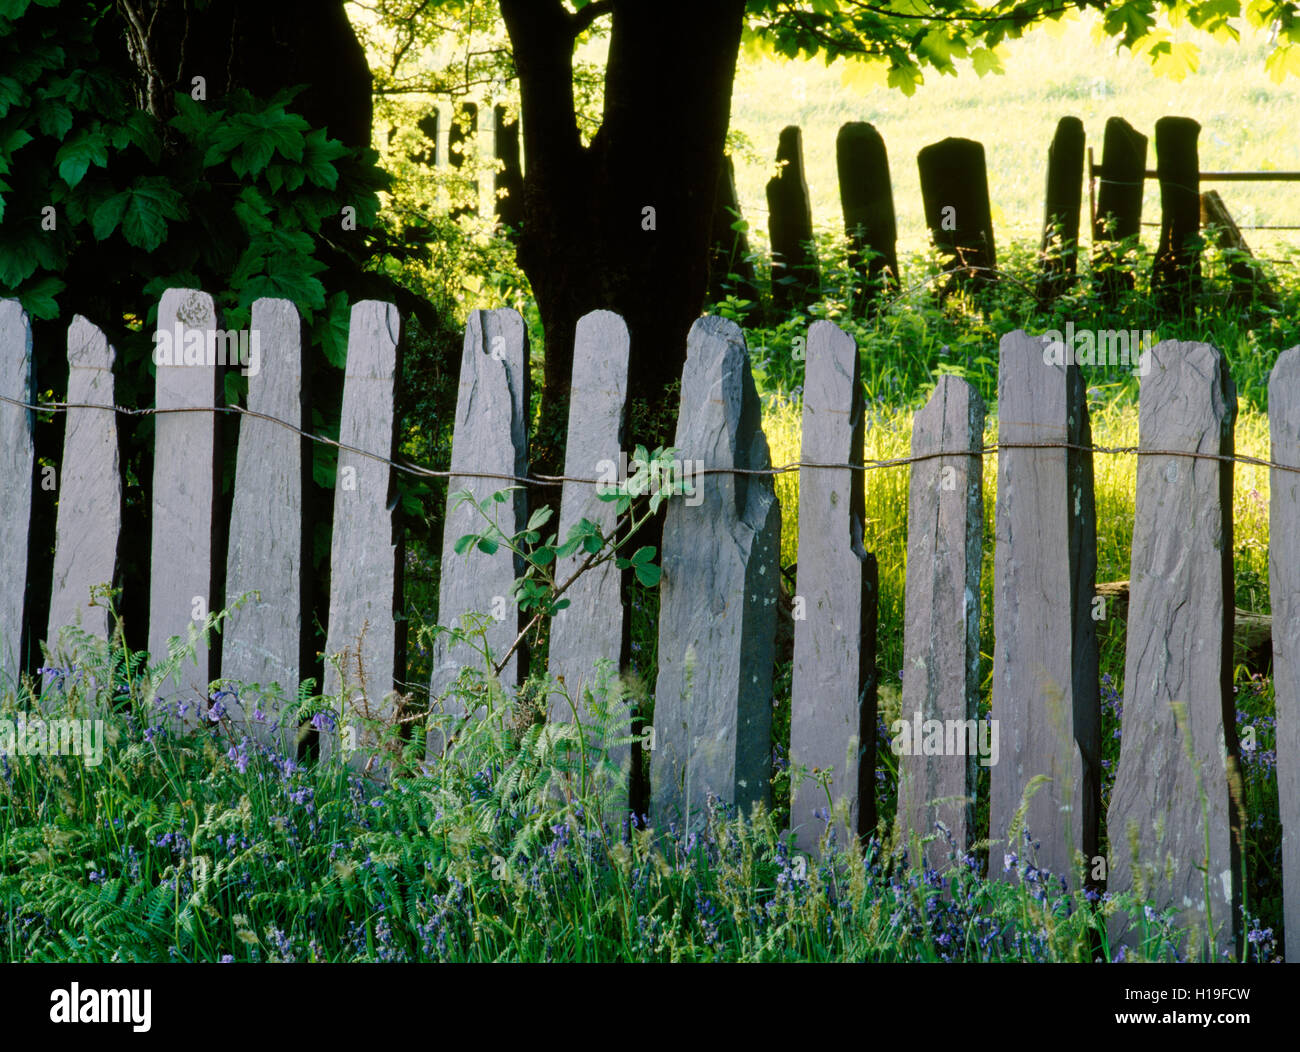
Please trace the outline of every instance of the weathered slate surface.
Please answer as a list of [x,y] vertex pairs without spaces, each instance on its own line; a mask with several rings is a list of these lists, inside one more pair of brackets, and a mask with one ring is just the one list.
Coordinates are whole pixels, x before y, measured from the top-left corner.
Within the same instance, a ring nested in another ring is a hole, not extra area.
[[1096,633],[1091,611],[1096,562],[1096,524],[1090,453],[1060,448],[1007,448],[1016,443],[1091,443],[1083,378],[1078,366],[1045,361],[1048,340],[1016,331],[1003,336],[1000,346],[998,405],[999,436],[994,601],[995,637],[992,716],[998,723],[1000,761],[991,768],[990,837],[1005,838],[1032,778],[1048,776],[1031,798],[1024,827],[1041,846],[1031,853],[1022,839],[1003,848],[1076,885],[1074,856],[1080,849],[1089,860],[1097,851],[1100,798],[1100,720]]
[[1076,274],[1085,148],[1085,130],[1080,118],[1067,116],[1060,119],[1048,155],[1044,230],[1041,248],[1040,274],[1037,293],[1040,304],[1045,304],[1059,296],[1073,279]]
[[[627,390],[629,337],[623,318],[609,311],[595,311],[581,318],[576,331],[564,474],[572,479],[600,477],[607,464],[619,464]],[[597,661],[609,660],[615,678],[621,667],[626,610],[621,597],[621,574],[612,560],[577,577],[564,595],[572,603],[552,618],[548,663],[550,674],[563,678],[569,699],[553,694],[549,707],[551,720],[570,721],[575,716],[570,704],[576,705],[581,723],[595,722],[585,692],[598,690]],[[615,502],[599,500],[597,486],[566,481],[562,491],[557,532],[562,542],[579,519],[589,519],[608,534],[617,520]],[[584,551],[557,561],[556,581],[569,581],[588,557]],[[630,735],[630,717],[621,717],[610,726],[615,738]],[[631,755],[628,745],[611,749],[611,758],[628,769]],[[607,696],[605,703],[615,715],[615,699]]]
[[[794,620],[794,657],[790,743],[790,763],[831,772],[831,798],[847,805],[847,823],[837,824],[838,845],[874,827],[875,638],[876,575],[874,558],[864,550],[864,473],[846,469],[801,469],[799,496],[799,544],[796,597],[802,601],[801,617]],[[819,321],[810,326],[803,401],[801,463],[862,464],[864,412],[859,356],[854,340],[831,322]],[[827,806],[825,789],[810,777],[792,790],[791,823],[801,850],[815,849],[826,826],[814,813]]]
[[[716,473],[699,477],[701,500],[696,507],[677,499],[668,504],[663,532],[661,598],[655,723],[656,745],[651,760],[651,815],[658,823],[700,815],[710,793],[748,813],[752,802],[768,800],[770,787],[772,675],[778,588],[780,513],[771,477]],[[760,407],[741,330],[732,321],[706,316],[691,327],[682,382],[682,403],[675,443],[683,459],[699,462],[702,469],[766,469],[772,465],[760,422]]]
[[[514,310],[474,311],[467,326],[462,358],[451,460],[441,562],[438,625],[460,629],[464,615],[474,613],[490,619],[484,636],[495,663],[503,658],[518,635],[520,617],[512,592],[513,580],[523,572],[521,562],[503,545],[490,555],[474,548],[460,556],[453,550],[460,536],[482,533],[487,524],[473,505],[457,503],[457,493],[468,489],[479,503],[517,484],[507,479],[476,477],[475,472],[523,477],[527,475],[529,386],[527,339],[522,319]],[[440,635],[434,644],[430,697],[435,711],[464,715],[463,701],[450,693],[464,665],[483,669],[483,657],[471,646]],[[513,535],[528,522],[525,490],[518,488],[506,502],[488,506],[505,535]],[[525,664],[522,648],[509,657],[499,676],[505,689],[517,688]],[[445,742],[432,726],[427,739],[429,756],[440,755]]]
[[769,229],[772,257],[772,278],[771,289],[774,307],[779,310],[794,306],[804,306],[816,300],[819,278],[816,258],[810,246],[813,237],[810,199],[805,175],[801,130],[796,126],[787,126],[780,132],[777,160],[784,167],[767,183],[766,192],[769,211]]
[[[1270,475],[1270,590],[1273,625],[1272,656],[1275,696],[1277,772],[1279,807],[1283,829],[1282,851],[1284,914],[1286,937],[1285,957],[1288,962],[1300,962],[1300,557],[1300,473],[1272,468]],[[1280,354],[1270,377],[1268,404],[1271,440],[1271,460],[1282,465],[1300,466],[1300,346]]]
[[[213,610],[213,558],[217,413],[211,412],[161,412],[155,416],[155,446],[153,480],[149,644],[151,662],[167,658],[169,637],[186,639],[190,628],[202,629],[203,619],[194,615]],[[212,410],[219,404],[221,375],[205,354],[218,323],[211,297],[198,290],[166,289],[157,316],[158,331],[182,334],[173,345],[174,361],[156,366],[156,407],[160,410],[191,408]],[[198,726],[207,704],[209,683],[213,677],[208,646],[198,640],[193,660],[186,660],[156,692],[177,724],[189,727]],[[204,351],[197,354],[195,333],[202,333]],[[184,364],[186,343],[191,344],[190,364]]]
[[[267,688],[277,683],[282,689],[283,703],[259,694],[229,702],[231,719],[245,723],[254,737],[287,750],[296,747],[297,725],[281,726],[283,710],[295,708],[301,667],[303,593],[304,519],[303,490],[306,440],[289,429],[254,415],[241,416],[229,538],[225,588],[228,605],[251,591],[245,604],[232,612],[225,626],[222,677]],[[256,374],[248,377],[248,411],[305,427],[300,323],[296,308],[291,301],[263,298],[252,305],[250,337],[258,340],[260,362]],[[253,718],[259,709],[265,718]]]
[[[329,608],[324,685],[326,696],[343,695],[344,705],[335,734],[321,730],[322,755],[328,755],[341,742],[345,755],[356,765],[371,763],[374,734],[357,719],[389,719],[395,712],[394,680],[398,643],[394,612],[401,598],[397,594],[397,539],[391,495],[391,467],[383,461],[340,449],[335,487]],[[339,442],[354,449],[386,453],[392,450],[395,430],[394,385],[400,324],[396,307],[376,300],[356,302],[351,313]],[[342,675],[330,657],[343,653]]]
[[970,729],[976,718],[980,676],[979,618],[983,523],[982,448],[985,408],[975,389],[959,377],[941,376],[927,405],[913,417],[912,456],[919,457],[942,452],[954,454],[912,463],[908,511],[908,544],[901,719],[921,730],[929,720],[962,723],[962,732],[943,737],[964,751],[929,756],[913,731],[909,733],[906,752],[899,756],[899,813],[909,852],[912,835],[931,839],[924,849],[927,865],[940,872],[949,866],[950,845],[935,829],[941,821],[957,845],[959,854],[973,839],[974,800],[979,763],[997,760],[990,747],[982,756],[979,751],[992,740],[972,740]]
[[[12,684],[23,670],[23,628],[34,459],[33,416],[31,411],[0,401],[0,484],[5,514],[0,515],[0,565],[5,568],[0,580],[0,683]],[[18,299],[0,299],[0,396],[31,404],[34,386],[31,325]]]
[[102,639],[109,637],[108,606],[102,601],[90,605],[91,587],[115,583],[122,515],[122,492],[114,395],[113,363],[116,355],[103,333],[85,318],[77,314],[69,327],[66,344],[69,369],[67,401],[74,405],[101,406],[105,409],[71,408],[67,411],[63,449],[58,475],[58,503],[52,589],[46,642],[56,663],[76,657],[60,646],[59,633],[64,626],[79,625],[83,631]]
[[[864,283],[865,299],[869,300],[876,295],[882,282],[888,287],[898,287],[898,268],[896,254],[897,229],[887,153],[883,139],[875,126],[865,122],[847,122],[839,129],[836,144],[838,178],[845,230],[851,245],[849,261]],[[866,264],[861,257],[868,248],[877,254]]]
[[[1215,959],[1230,946],[1239,923],[1239,857],[1234,834],[1240,834],[1228,784],[1237,760],[1231,653],[1231,620],[1233,608],[1231,463],[1149,454],[1139,458],[1131,569],[1121,755],[1108,815],[1110,889],[1120,892],[1134,887],[1136,867],[1143,867],[1145,886],[1159,908],[1177,907],[1183,928],[1199,927],[1200,939],[1189,939],[1189,951],[1206,941],[1207,882]],[[1151,371],[1142,378],[1139,413],[1141,447],[1231,456],[1237,395],[1222,354],[1209,344],[1165,341],[1153,348]],[[1184,731],[1177,726],[1175,704],[1186,712]],[[1112,923],[1112,937],[1125,934],[1119,916]]]

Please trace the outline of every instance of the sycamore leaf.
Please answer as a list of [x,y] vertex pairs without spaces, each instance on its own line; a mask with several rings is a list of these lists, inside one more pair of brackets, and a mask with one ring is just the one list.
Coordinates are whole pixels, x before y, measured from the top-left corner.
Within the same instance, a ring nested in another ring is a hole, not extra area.
[[1288,44],[1279,46],[1265,59],[1265,68],[1273,83],[1281,83],[1289,75],[1300,76],[1300,46]]
[[95,239],[101,241],[105,239],[117,228],[121,221],[131,196],[129,191],[122,191],[107,198],[95,209],[92,219],[92,229]]
[[77,186],[85,175],[91,164],[107,168],[107,140],[101,129],[97,128],[82,128],[62,144],[55,156],[61,178],[71,187]]
[[181,219],[185,213],[183,199],[163,176],[144,176],[137,180],[130,191],[130,199],[122,219],[122,233],[129,244],[151,252],[161,245],[167,235],[167,219]]
[[1200,48],[1191,42],[1172,42],[1168,48],[1154,58],[1152,69],[1157,76],[1167,77],[1175,82],[1181,82],[1190,73],[1195,73],[1199,66]]
[[46,274],[19,292],[18,297],[28,315],[39,320],[50,320],[58,317],[58,308],[55,298],[66,286],[64,282],[54,275]]

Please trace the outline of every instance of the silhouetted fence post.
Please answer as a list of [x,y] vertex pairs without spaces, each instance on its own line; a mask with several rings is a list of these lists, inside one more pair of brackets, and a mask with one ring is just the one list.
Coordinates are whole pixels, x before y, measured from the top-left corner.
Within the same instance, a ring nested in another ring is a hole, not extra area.
[[1153,296],[1162,310],[1185,312],[1191,309],[1191,300],[1199,290],[1201,269],[1199,231],[1200,213],[1199,166],[1197,143],[1200,125],[1192,119],[1179,117],[1162,117],[1156,123],[1156,151],[1162,210],[1161,234],[1152,269],[1151,284]]
[[804,169],[801,130],[795,126],[788,126],[780,133],[777,160],[784,167],[766,185],[772,258],[771,288],[773,307],[778,311],[807,308],[819,296],[818,264],[812,247],[813,233],[810,202]]
[[745,224],[740,209],[734,181],[734,164],[730,155],[724,155],[717,186],[711,233],[710,297],[714,302],[721,301],[729,293],[750,301],[757,308],[760,300]]
[[898,288],[898,267],[896,253],[897,230],[887,154],[883,139],[874,126],[864,122],[847,122],[840,128],[836,144],[838,177],[845,229],[851,245],[848,263],[858,276],[863,302],[869,302],[884,288]]
[[[946,259],[945,268],[963,282],[983,283],[992,279],[997,269],[984,148],[981,143],[968,139],[951,137],[925,147],[917,155],[925,218],[935,246]],[[945,295],[954,287],[951,281],[943,287],[941,294]]]
[[509,230],[517,232],[523,223],[523,180],[520,157],[520,136],[518,119],[511,117],[506,107],[499,105],[494,108],[494,154],[502,166],[494,175],[495,214],[500,224]]
[[1042,242],[1038,299],[1041,306],[1050,303],[1066,289],[1076,274],[1083,178],[1085,134],[1082,122],[1077,117],[1063,117],[1058,123],[1052,144],[1049,148],[1044,229]]
[[1123,291],[1134,288],[1134,277],[1130,269],[1119,260],[1112,246],[1138,236],[1140,229],[1148,140],[1122,118],[1112,117],[1106,123],[1103,141],[1103,154],[1093,229],[1094,257],[1092,267],[1100,272],[1102,298],[1113,305]]

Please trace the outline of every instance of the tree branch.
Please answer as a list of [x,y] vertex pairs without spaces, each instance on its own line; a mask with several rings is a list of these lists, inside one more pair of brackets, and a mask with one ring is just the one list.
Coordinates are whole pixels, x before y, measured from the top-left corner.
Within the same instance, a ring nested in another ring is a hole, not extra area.
[[603,15],[613,13],[613,0],[595,0],[570,16],[570,28],[575,39]]

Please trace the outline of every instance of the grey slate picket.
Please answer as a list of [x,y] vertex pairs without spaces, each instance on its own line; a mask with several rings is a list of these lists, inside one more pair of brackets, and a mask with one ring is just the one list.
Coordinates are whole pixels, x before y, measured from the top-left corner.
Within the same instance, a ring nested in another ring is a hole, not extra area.
[[[1120,761],[1107,817],[1111,853],[1108,889],[1120,892],[1138,885],[1137,867],[1145,867],[1141,883],[1160,910],[1175,906],[1183,927],[1198,926],[1205,941],[1209,906],[1214,960],[1233,944],[1241,893],[1236,816],[1229,786],[1238,764],[1232,678],[1233,613],[1231,463],[1152,453],[1139,457],[1129,600]],[[1142,378],[1139,408],[1140,446],[1145,449],[1232,455],[1237,399],[1223,354],[1209,344],[1163,341],[1152,349],[1150,371]],[[1111,921],[1111,937],[1135,938],[1117,914]]]
[[115,584],[122,519],[122,487],[114,397],[113,366],[116,354],[101,331],[85,318],[77,314],[69,327],[66,341],[69,373],[64,441],[57,477],[58,503],[52,588],[46,640],[57,667],[66,667],[63,661],[76,661],[75,646],[60,646],[59,631],[66,626],[79,625],[83,632],[107,640],[110,628],[106,601],[91,602],[92,587]]
[[[1282,848],[1284,923],[1286,934],[1285,958],[1289,961],[1300,961],[1300,557],[1300,473],[1275,468],[1270,471],[1270,548],[1269,555],[1278,796],[1283,829]],[[1281,353],[1270,375],[1268,402],[1271,442],[1270,459],[1279,464],[1300,466],[1300,346]]]
[[[710,794],[746,813],[754,802],[766,802],[770,795],[772,676],[779,561],[780,512],[771,477],[718,473],[700,476],[700,502],[696,507],[675,499],[667,505],[663,536],[654,751],[651,760],[651,819],[658,824],[699,819]],[[702,461],[702,469],[767,469],[771,464],[746,347],[739,327],[731,321],[708,316],[696,321],[689,332],[675,445],[682,460]]]
[[911,834],[926,839],[925,858],[930,867],[940,872],[949,866],[950,844],[935,826],[941,822],[961,855],[974,838],[974,805],[979,763],[997,760],[992,751],[978,755],[991,738],[980,739],[975,725],[980,682],[980,591],[984,513],[981,452],[985,411],[978,393],[965,380],[949,375],[941,376],[929,401],[913,418],[912,457],[928,457],[912,463],[908,509],[908,542],[901,719],[924,731],[926,721],[960,725],[958,732],[944,737],[945,746],[960,744],[965,752],[927,756],[913,729],[907,740],[908,751],[898,757],[898,808],[910,851]]
[[[864,550],[864,478],[861,470],[820,468],[801,470],[799,497],[799,544],[795,602],[801,606],[795,615],[790,748],[791,764],[830,773],[831,800],[845,805],[847,821],[837,821],[839,844],[875,826],[873,779],[868,778],[866,796],[859,791],[863,769],[874,774],[875,678],[874,630],[876,593],[875,559]],[[803,402],[801,463],[861,465],[863,456],[864,414],[859,355],[854,340],[829,321],[818,321],[809,328]],[[815,813],[827,806],[825,788],[811,778],[792,788],[791,823],[800,849],[814,850],[825,827]]]
[[244,604],[231,612],[224,630],[222,676],[246,685],[281,686],[280,698],[270,693],[231,699],[227,706],[232,719],[244,725],[248,732],[266,744],[277,744],[284,750],[296,749],[297,722],[284,717],[286,710],[294,710],[301,671],[304,536],[303,473],[307,454],[303,437],[273,420],[304,428],[304,394],[300,324],[296,307],[288,300],[260,298],[252,305],[250,331],[258,335],[259,357],[256,374],[248,376],[248,411],[258,414],[241,417],[227,555],[225,589],[228,605],[246,596]]
[[[217,431],[216,415],[221,379],[217,367],[205,358],[218,322],[211,297],[199,290],[167,289],[162,296],[157,318],[157,331],[181,334],[173,343],[173,363],[156,365],[155,438],[151,525],[149,643],[150,659],[156,663],[167,657],[170,636],[185,642],[191,629],[200,629],[214,602],[213,557]],[[206,710],[209,684],[214,674],[208,646],[200,636],[195,641],[193,658],[186,658],[155,693],[176,726],[192,728],[199,724]],[[195,332],[204,335],[204,354],[191,354],[195,364],[184,364],[186,347]],[[201,411],[173,412],[179,408]]]
[[[631,727],[625,704],[615,689],[621,664],[626,610],[621,595],[621,572],[612,560],[576,576],[563,597],[571,603],[552,618],[548,665],[551,675],[563,678],[567,695],[552,695],[549,707],[551,720],[571,721],[576,713],[581,722],[595,725],[595,715],[586,701],[587,693],[602,697],[597,663],[607,660],[612,679],[607,680],[602,702],[611,721],[611,737],[628,737]],[[571,480],[607,476],[620,457],[627,393],[629,334],[623,319],[610,311],[595,311],[580,319],[576,331],[564,474]],[[598,487],[580,482],[564,482],[556,531],[561,543],[578,520],[589,519],[608,535],[617,521],[616,503],[599,499]],[[555,575],[557,582],[568,582],[588,558],[587,552],[581,551],[556,561]],[[630,746],[612,747],[611,758],[624,769],[630,768]]]
[[[0,566],[6,568],[0,578],[0,684],[14,684],[23,669],[24,656],[22,650],[34,459],[33,412],[7,402],[0,402],[0,473],[5,514],[0,515]],[[34,381],[31,324],[18,299],[0,299],[0,395],[17,402],[32,403]]]
[[[396,578],[398,538],[391,496],[391,468],[387,462],[341,448],[335,484],[329,615],[324,682],[325,695],[342,699],[343,711],[336,711],[336,729],[322,728],[322,755],[329,755],[339,746],[350,763],[383,772],[382,762],[375,766],[376,732],[365,719],[389,721],[396,711],[395,684],[398,643],[394,612],[400,600]],[[400,328],[398,312],[392,304],[363,300],[352,307],[339,442],[345,446],[390,456],[395,434],[394,387]],[[338,665],[330,657],[344,655]]]
[[[458,502],[457,493],[468,490],[480,504],[495,493],[519,485],[508,478],[477,477],[474,472],[519,477],[527,476],[529,387],[527,338],[522,318],[514,310],[474,311],[467,326],[463,347],[443,538],[439,591],[438,626],[459,629],[466,614],[478,614],[487,619],[480,645],[484,639],[495,663],[503,659],[519,633],[519,612],[512,594],[513,581],[523,572],[522,562],[503,544],[492,555],[474,548],[458,556],[454,547],[460,536],[482,533],[488,524],[472,504]],[[430,695],[433,711],[464,716],[464,703],[453,691],[462,666],[484,667],[483,657],[467,642],[456,642],[444,633],[434,643]],[[523,488],[516,488],[504,503],[489,502],[488,512],[508,537],[523,529],[527,522],[527,500]],[[508,657],[498,678],[504,689],[517,688],[526,662],[520,650]],[[446,740],[440,729],[432,726],[426,743],[430,757],[441,753]]]
[[1030,798],[1024,829],[1040,846],[1031,853],[1023,842],[1004,843],[1003,852],[1024,858],[1075,886],[1075,851],[1091,859],[1097,850],[1100,798],[1100,721],[1096,632],[1091,613],[1096,561],[1096,525],[1090,452],[1062,448],[1017,448],[1017,444],[1050,443],[1091,444],[1084,385],[1079,366],[1048,358],[1049,341],[1017,330],[1003,337],[1000,344],[998,402],[998,462],[994,606],[995,642],[991,717],[998,722],[999,759],[990,772],[990,837],[1006,838],[1024,796],[1037,776],[1047,776]]

